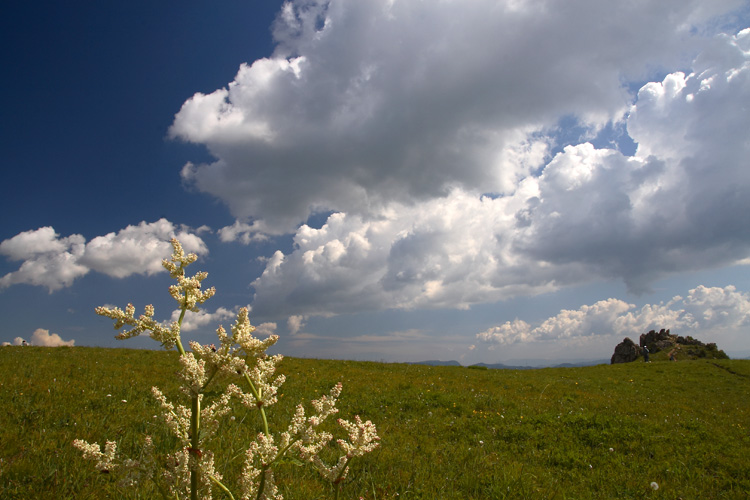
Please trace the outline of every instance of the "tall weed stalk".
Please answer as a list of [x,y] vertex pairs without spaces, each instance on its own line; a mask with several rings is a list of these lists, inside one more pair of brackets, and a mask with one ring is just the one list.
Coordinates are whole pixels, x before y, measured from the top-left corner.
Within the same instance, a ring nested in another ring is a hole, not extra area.
[[[98,307],[96,313],[114,320],[115,330],[125,329],[115,337],[122,340],[146,333],[168,350],[176,348],[179,353],[180,369],[177,373],[184,404],[171,402],[156,386],[150,390],[161,409],[161,418],[177,439],[178,447],[165,457],[156,453],[152,438],[145,435],[141,452],[136,459],[122,457],[115,441],[107,441],[103,446],[77,439],[72,443],[101,473],[116,474],[122,486],[137,488],[145,481],[152,481],[164,499],[210,500],[215,492],[232,499],[254,500],[283,500],[275,481],[273,468],[284,461],[311,464],[331,485],[336,499],[352,460],[377,448],[379,439],[375,425],[356,416],[353,421],[338,419],[338,423],[347,433],[347,439],[337,439],[341,454],[331,466],[319,456],[334,438],[321,425],[338,412],[336,404],[343,386],[339,383],[327,394],[312,402],[313,411],[308,415],[302,403],[297,406],[285,431],[275,433],[269,426],[268,411],[275,403],[285,376],[275,374],[282,355],[268,355],[267,350],[279,340],[275,334],[261,340],[253,335],[254,329],[249,320],[247,308],[241,308],[228,334],[221,325],[216,332],[219,343],[207,345],[189,341],[190,351],[186,350],[181,335],[182,324],[187,311],[198,312],[200,306],[215,294],[215,288],[201,289],[207,273],[199,272],[190,278],[185,275],[185,268],[197,260],[196,254],[185,254],[179,241],[172,239],[173,253],[170,260],[164,260],[163,265],[177,283],[169,287],[169,292],[180,307],[179,319],[167,326],[154,320],[154,306],[148,305],[142,315],[135,317],[135,307],[130,303],[125,309]],[[232,420],[227,417],[239,404],[259,413],[259,433],[246,449],[240,477],[229,483],[215,467],[215,459],[220,450],[210,450],[210,439]],[[212,400],[207,401],[208,387],[216,395],[217,380],[231,379]]]

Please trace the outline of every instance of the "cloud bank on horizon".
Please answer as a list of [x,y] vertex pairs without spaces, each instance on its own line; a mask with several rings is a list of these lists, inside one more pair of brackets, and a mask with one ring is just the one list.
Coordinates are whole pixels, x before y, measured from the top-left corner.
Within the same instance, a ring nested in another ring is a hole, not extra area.
[[3,342],[3,346],[15,345],[16,346],[28,345],[49,347],[72,346],[76,345],[74,339],[67,341],[63,340],[59,334],[49,332],[49,330],[38,328],[33,333],[30,342],[26,342],[22,337],[16,337],[12,344],[9,342]]
[[[750,111],[750,28],[737,27],[738,9],[748,9],[743,0],[655,0],[633,3],[578,0],[559,2],[540,0],[409,2],[396,0],[338,1],[297,0],[285,2],[272,29],[276,49],[271,56],[242,65],[229,86],[207,94],[197,93],[182,105],[169,131],[170,137],[204,146],[216,160],[208,163],[187,163],[180,172],[184,183],[225,203],[237,222],[217,231],[223,241],[248,243],[293,233],[294,247],[290,252],[275,251],[254,283],[253,311],[270,320],[286,321],[290,331],[298,332],[310,317],[395,309],[467,308],[521,296],[532,296],[592,282],[620,279],[635,293],[647,290],[651,282],[674,273],[747,263],[750,251],[750,167]],[[81,235],[61,237],[50,227],[22,233],[0,243],[0,254],[22,263],[19,269],[0,278],[0,289],[23,283],[59,290],[92,270],[118,279],[137,273],[154,274],[169,251],[167,239],[176,234],[190,252],[207,253],[199,231],[161,219],[85,241]],[[557,315],[534,327],[520,319],[482,332],[477,338],[492,345],[584,335],[596,326],[615,331],[668,319],[689,328],[706,323],[706,315],[736,326],[746,323],[745,295],[733,289],[700,288],[665,305],[650,305],[638,310],[616,298]],[[310,216],[327,215],[322,228],[307,226]],[[697,302],[702,292],[718,298],[701,309]],[[226,308],[194,321],[228,317]],[[577,136],[566,137],[572,122]]]
[[489,344],[490,349],[498,345],[507,345],[524,342],[540,342],[599,335],[632,336],[634,332],[646,332],[662,328],[667,324],[669,328],[678,329],[685,336],[698,332],[746,328],[750,323],[750,295],[738,291],[732,285],[723,288],[701,286],[690,290],[687,297],[675,296],[665,304],[648,304],[634,311],[634,305],[612,298],[600,301],[592,305],[585,305],[577,310],[563,310],[555,316],[548,318],[535,328],[519,318],[476,334],[478,339]]

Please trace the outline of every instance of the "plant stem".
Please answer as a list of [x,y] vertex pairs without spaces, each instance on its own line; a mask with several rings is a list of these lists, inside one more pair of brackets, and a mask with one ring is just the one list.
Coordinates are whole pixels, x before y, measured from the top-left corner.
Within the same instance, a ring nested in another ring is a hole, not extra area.
[[338,500],[339,492],[341,488],[340,483],[351,459],[351,457],[347,457],[347,459],[338,476],[334,482],[333,482],[335,490],[334,495],[334,500]]
[[[261,395],[259,391],[258,391],[246,371],[243,375],[248,383],[252,393],[256,400],[256,401],[261,402]],[[262,417],[264,428],[264,432],[267,436],[271,436],[268,423],[267,418],[264,407],[261,405],[258,407]]]
[[214,476],[209,474],[209,478],[231,498],[231,500],[235,500],[235,499],[230,490],[219,480]]
[[219,372],[219,368],[215,368],[213,372],[208,376],[206,382],[201,386],[200,393],[203,393],[206,388],[210,383],[213,379],[215,375]]
[[[180,355],[183,356],[187,353],[186,352],[182,344],[181,340],[182,339],[178,336],[175,343]],[[178,324],[181,326],[182,321],[186,310],[183,308],[181,312],[181,315],[179,319]]]
[[256,498],[256,500],[261,500],[261,498],[265,498],[263,493],[265,486],[265,479],[267,467],[263,466],[261,473],[261,477],[258,489],[258,494]]
[[[178,320],[178,324],[180,327],[180,329],[187,310],[188,292],[186,289],[185,294],[185,299],[182,305],[181,310],[180,316]],[[176,345],[181,356],[187,354],[181,342],[180,336],[178,336],[176,340]],[[184,270],[183,273],[184,275]]]
[[[200,395],[192,395],[191,418],[191,454],[195,455],[195,461],[200,460],[200,435]],[[198,468],[195,466],[191,468],[191,500],[198,500],[198,494],[199,472]]]
[[[196,462],[201,459],[200,442],[200,395],[193,393],[191,404],[191,448],[188,454],[195,457],[191,460],[195,465],[191,467],[190,478],[191,500],[198,500],[199,478],[199,471]],[[181,312],[178,321],[180,329],[186,313],[189,296],[188,290],[185,290],[185,298],[181,308]],[[179,335],[176,340],[176,345],[182,357],[186,354]]]

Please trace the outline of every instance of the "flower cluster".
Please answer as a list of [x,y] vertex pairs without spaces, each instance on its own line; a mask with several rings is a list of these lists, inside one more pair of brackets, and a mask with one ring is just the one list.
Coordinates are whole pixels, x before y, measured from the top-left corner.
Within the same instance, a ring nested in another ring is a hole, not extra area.
[[372,451],[379,446],[376,426],[369,420],[363,423],[359,415],[355,415],[355,422],[353,423],[339,418],[338,423],[349,433],[349,442],[339,439],[337,442],[349,458],[361,456]]
[[[184,268],[197,260],[197,256],[192,253],[186,255],[179,241],[174,238],[171,241],[173,248],[171,260],[163,260],[162,265],[178,283],[169,287],[169,292],[182,308],[183,316],[185,311],[198,312],[197,304],[202,304],[215,294],[215,288],[201,290],[201,282],[209,275],[201,271],[191,278],[184,275]],[[125,310],[118,308],[96,307],[96,313],[115,320],[114,328],[118,330],[127,324],[132,328],[117,335],[117,339],[122,340],[136,336],[149,331],[151,338],[158,341],[167,349],[174,348],[180,336],[181,321],[176,321],[167,326],[158,323],[153,319],[154,313],[154,305],[146,305],[144,314],[135,319],[135,307],[129,303]]]
[[184,268],[193,263],[197,260],[197,255],[193,253],[185,254],[181,244],[176,238],[172,238],[170,242],[173,248],[173,252],[170,260],[163,259],[162,263],[163,267],[168,271],[173,279],[177,279],[184,275]]
[[73,446],[79,449],[83,454],[84,459],[96,461],[95,468],[101,472],[107,473],[113,470],[118,466],[115,463],[117,447],[117,443],[112,441],[107,441],[102,452],[98,443],[89,443],[79,439],[73,440]]
[[[376,449],[379,439],[374,425],[369,421],[363,423],[358,415],[353,423],[342,419],[337,422],[349,433],[349,440],[336,440],[344,453],[333,467],[327,467],[318,455],[333,439],[333,435],[319,428],[329,417],[339,412],[335,405],[343,387],[338,383],[328,394],[311,402],[314,411],[308,416],[303,405],[298,405],[286,430],[274,436],[269,427],[266,411],[277,402],[280,387],[286,380],[284,375],[277,375],[277,367],[283,358],[280,354],[268,355],[266,351],[277,342],[278,336],[272,335],[262,340],[252,335],[255,329],[250,322],[247,308],[240,308],[229,336],[221,325],[216,331],[219,346],[189,342],[190,352],[185,351],[181,337],[181,324],[187,312],[194,311],[215,293],[214,287],[203,291],[201,285],[208,273],[200,272],[191,278],[185,276],[185,268],[197,259],[195,254],[185,254],[179,242],[172,238],[173,253],[171,259],[163,261],[163,266],[178,283],[168,289],[181,308],[179,319],[168,326],[155,321],[153,305],[146,306],[144,314],[136,318],[134,305],[130,304],[124,309],[103,307],[96,308],[96,313],[113,319],[117,330],[127,326],[116,338],[125,339],[147,332],[167,349],[176,347],[180,352],[178,377],[182,396],[188,398],[189,404],[174,403],[156,386],[151,393],[162,410],[161,419],[177,439],[179,448],[158,461],[154,458],[152,438],[147,437],[139,460],[120,459],[117,455],[117,442],[109,441],[102,447],[79,440],[73,442],[86,459],[94,461],[97,471],[122,473],[124,486],[136,486],[142,477],[151,478],[165,498],[188,499],[211,499],[213,489],[218,488],[230,497],[234,498],[215,468],[215,452],[208,449],[211,438],[219,432],[224,419],[232,410],[233,400],[260,413],[261,430],[247,448],[239,484],[242,499],[283,500],[276,485],[273,467],[286,457],[293,455],[317,468],[323,477],[337,485],[346,477],[350,460]],[[205,392],[219,374],[233,377],[236,383],[230,383],[215,397],[216,391]],[[205,400],[209,394],[214,395],[210,401]]]
[[202,304],[215,294],[215,288],[211,288],[204,291],[201,290],[201,283],[209,275],[205,272],[199,272],[193,277],[186,277],[184,273],[184,268],[197,260],[196,254],[192,253],[186,255],[179,241],[174,238],[171,241],[173,248],[173,252],[171,260],[163,260],[162,265],[169,272],[171,277],[177,280],[177,285],[173,285],[169,287],[170,294],[178,303],[183,308],[183,312],[189,310],[189,311],[198,312],[197,304]]
[[96,470],[106,474],[118,471],[121,475],[120,485],[126,487],[137,486],[141,478],[144,474],[153,464],[153,444],[150,436],[146,436],[141,454],[142,458],[140,462],[135,460],[127,459],[121,460],[117,453],[117,443],[113,441],[107,441],[102,450],[98,443],[89,443],[83,440],[77,439],[72,442],[73,446],[81,451],[84,459],[94,461]]
[[249,408],[258,408],[271,406],[277,402],[277,396],[279,387],[285,382],[286,378],[284,375],[279,375],[273,380],[277,364],[284,358],[280,355],[271,356],[257,357],[255,366],[250,369],[246,368],[239,373],[246,377],[251,389],[251,393],[245,393],[239,387],[235,386],[231,389],[233,394],[241,401],[243,405]]
[[222,477],[214,468],[214,455],[212,451],[207,451],[199,456],[189,448],[183,448],[171,454],[167,458],[165,467],[161,474],[159,483],[164,484],[169,498],[191,498],[192,488],[191,476],[196,470],[197,484],[197,499],[212,500],[212,481],[221,481]]
[[194,312],[198,312],[197,304],[202,304],[215,294],[215,288],[210,288],[204,291],[201,290],[201,283],[208,275],[204,272],[200,272],[191,278],[182,276],[178,276],[178,284],[169,287],[170,294],[179,304],[184,305],[185,309]]
[[176,436],[183,446],[189,446],[190,442],[190,435],[191,419],[190,410],[181,404],[176,406],[167,400],[166,396],[156,387],[152,387],[152,394],[158,402],[163,410],[162,417],[170,431]]
[[[330,416],[335,414],[339,411],[336,407],[337,400],[342,390],[342,386],[339,382],[330,392],[328,396],[324,395],[319,399],[311,401],[316,413],[306,419],[302,425],[299,425],[300,420],[293,420],[294,427],[290,426],[290,430],[299,435],[299,439],[298,443],[300,457],[304,460],[313,461],[314,457],[322,450],[333,437],[330,433],[317,431],[317,428]],[[299,415],[301,406],[298,405],[296,417]],[[300,416],[304,417],[304,412]]]
[[156,322],[153,318],[154,314],[154,309],[153,305],[147,305],[143,314],[136,318],[135,315],[135,308],[132,304],[128,304],[125,311],[117,307],[111,308],[101,306],[96,308],[95,311],[98,315],[105,316],[115,320],[114,328],[118,330],[126,325],[132,328],[118,334],[115,338],[119,340],[123,340],[140,335],[145,332],[151,332],[150,337],[159,342],[167,349],[174,348],[180,335],[180,323],[174,322],[168,327]]
[[347,477],[348,469],[348,465],[351,459],[355,457],[361,456],[372,451],[379,446],[379,439],[375,425],[370,421],[363,422],[357,414],[353,423],[343,419],[338,420],[339,425],[343,427],[349,434],[349,441],[338,439],[337,442],[344,453],[333,466],[327,466],[317,454],[313,455],[312,462],[321,475],[332,483],[337,484]]
[[328,395],[312,402],[315,413],[307,418],[302,404],[298,405],[294,415],[286,431],[281,433],[278,445],[273,435],[259,434],[247,451],[241,481],[243,498],[266,498],[275,500],[281,498],[275,485],[273,473],[269,466],[288,452],[296,452],[302,460],[308,461],[314,464],[318,453],[334,438],[330,433],[318,431],[318,427],[330,416],[338,412],[335,405],[342,388],[340,382],[332,389]]
[[271,335],[264,340],[260,340],[252,335],[256,328],[249,323],[248,310],[246,307],[239,310],[236,321],[231,328],[232,334],[232,342],[240,347],[243,353],[249,357],[256,357],[266,352],[272,346],[278,341],[278,335]]
[[241,357],[237,355],[230,338],[226,336],[223,326],[218,328],[217,333],[220,340],[220,346],[218,350],[214,344],[206,345],[202,345],[197,342],[191,341],[189,344],[194,355],[201,359],[205,364],[205,368],[209,373],[214,374],[221,372],[231,375],[244,373],[245,369],[245,360]]
[[251,443],[246,452],[246,458],[240,482],[243,500],[255,498],[271,500],[282,500],[283,498],[278,492],[274,479],[273,471],[269,466],[279,458],[279,448],[275,445],[273,436],[260,433],[255,440]]

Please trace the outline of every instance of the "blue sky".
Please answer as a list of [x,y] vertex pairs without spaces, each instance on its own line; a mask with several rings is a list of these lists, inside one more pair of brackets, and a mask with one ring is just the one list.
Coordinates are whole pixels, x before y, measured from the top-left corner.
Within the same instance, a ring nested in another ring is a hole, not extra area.
[[166,291],[170,280],[158,263],[170,254],[169,237],[177,236],[200,257],[193,270],[206,270],[218,294],[184,324],[183,336],[210,344],[218,324],[230,325],[239,306],[251,306],[251,319],[262,334],[280,334],[279,352],[295,356],[402,361],[455,358],[463,363],[606,359],[620,340],[660,327],[715,343],[734,356],[750,356],[750,141],[750,6],[747,1],[651,0],[639,3],[535,0],[417,2],[400,0],[301,0],[286,2],[130,2],[123,4],[13,2],[2,7],[2,214],[0,229],[0,342],[138,347],[157,347],[149,338],[117,342],[109,321],[92,313],[97,305],[155,304],[158,318],[169,322],[176,306]]

